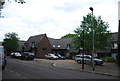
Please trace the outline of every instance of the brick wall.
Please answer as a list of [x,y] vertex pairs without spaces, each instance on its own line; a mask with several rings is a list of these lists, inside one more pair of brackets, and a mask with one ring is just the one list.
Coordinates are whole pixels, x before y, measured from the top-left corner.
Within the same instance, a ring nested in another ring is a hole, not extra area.
[[46,35],[45,35],[39,43],[37,48],[37,52],[36,57],[39,58],[45,58],[45,54],[52,52],[51,46],[49,41]]

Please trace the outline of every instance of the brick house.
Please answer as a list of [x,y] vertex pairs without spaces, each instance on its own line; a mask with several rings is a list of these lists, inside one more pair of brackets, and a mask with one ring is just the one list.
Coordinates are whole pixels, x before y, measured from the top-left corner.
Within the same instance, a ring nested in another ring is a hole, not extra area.
[[73,38],[63,38],[59,39],[49,38],[50,44],[51,42],[52,52],[54,53],[58,53],[62,55],[63,56],[67,57],[68,58],[72,58],[72,56],[75,56],[73,55],[79,52],[79,51],[72,48],[73,47],[72,40],[73,42]]
[[[22,51],[34,52],[35,53],[35,57],[38,58],[44,58],[45,54],[50,53],[58,53],[68,58],[72,58],[72,56],[75,56],[77,54],[82,53],[82,49],[81,52],[78,48],[78,50],[71,48],[73,47],[72,40],[73,42],[73,38],[62,38],[60,39],[48,38],[46,34],[40,34],[42,35],[37,35],[29,37],[29,38],[25,43],[21,41],[22,46],[21,47]],[[117,53],[118,44],[117,43],[118,38],[117,35],[118,37],[118,32],[114,32],[116,33],[112,33],[112,40],[110,40],[111,42],[111,46],[104,50],[96,50],[96,53],[98,57],[108,56],[116,58],[115,57],[115,56]],[[90,54],[92,53],[85,50],[85,54]],[[24,47],[23,45],[24,43]]]
[[46,35],[47,34],[40,34],[42,35],[38,35],[29,37],[29,38],[24,45],[23,51],[24,49],[24,51],[33,52],[35,53],[35,57],[40,58],[44,58],[45,56],[45,54],[52,52],[51,46],[49,41]]

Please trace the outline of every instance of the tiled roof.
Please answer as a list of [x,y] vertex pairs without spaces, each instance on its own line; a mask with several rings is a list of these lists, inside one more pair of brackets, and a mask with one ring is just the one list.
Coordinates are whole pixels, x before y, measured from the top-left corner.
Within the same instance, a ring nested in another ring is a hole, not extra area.
[[41,35],[37,35],[29,37],[29,38],[25,44],[25,46],[24,46],[26,51],[29,51],[31,49],[33,41],[35,43],[35,47],[37,47],[38,44],[46,34],[39,34]]
[[49,38],[49,40],[53,49],[67,49],[67,45],[70,44],[71,44],[71,43],[73,39],[74,38],[65,38],[57,39]]
[[112,41],[117,41],[118,39],[118,32],[114,32],[116,33],[112,33]]

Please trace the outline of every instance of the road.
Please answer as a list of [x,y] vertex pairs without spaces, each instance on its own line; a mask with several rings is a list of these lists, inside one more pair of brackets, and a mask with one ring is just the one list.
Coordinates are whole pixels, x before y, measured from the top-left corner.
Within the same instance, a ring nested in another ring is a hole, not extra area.
[[53,68],[52,63],[44,61],[28,61],[16,59],[11,58],[7,57],[7,65],[5,69],[5,70],[2,71],[2,78],[5,79],[117,79],[117,77],[109,76],[105,75],[93,74],[91,73],[83,72],[72,70],[62,68],[54,67]]

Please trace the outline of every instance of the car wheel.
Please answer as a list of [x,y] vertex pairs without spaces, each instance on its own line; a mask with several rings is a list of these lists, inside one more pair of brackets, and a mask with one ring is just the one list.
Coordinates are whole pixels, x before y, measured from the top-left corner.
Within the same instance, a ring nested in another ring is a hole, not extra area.
[[20,59],[20,57],[17,58]]
[[51,59],[54,60],[53,56]]
[[97,62],[95,60],[94,64],[97,65]]
[[2,66],[2,70],[6,69],[5,68],[5,66]]
[[27,60],[27,58],[24,58],[24,60]]
[[76,62],[79,64],[81,64],[81,61],[79,60]]

